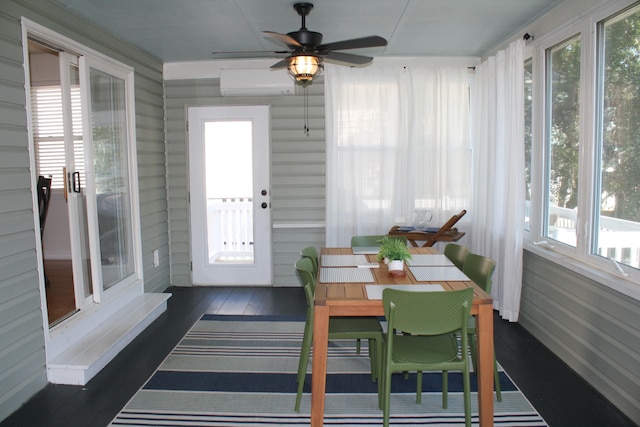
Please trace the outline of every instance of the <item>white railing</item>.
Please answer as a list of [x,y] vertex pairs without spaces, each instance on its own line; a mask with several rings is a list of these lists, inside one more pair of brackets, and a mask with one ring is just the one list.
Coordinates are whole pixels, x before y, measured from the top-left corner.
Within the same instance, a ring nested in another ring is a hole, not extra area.
[[244,261],[253,259],[253,198],[219,198],[217,199],[207,199],[207,224],[209,259],[210,264],[219,261]]
[[[598,237],[598,254],[607,258],[612,258],[619,262],[640,269],[640,223],[605,216],[601,216]],[[569,209],[550,206],[549,237],[560,242],[572,245],[576,245],[576,211]],[[526,209],[526,217],[530,219],[528,203]]]

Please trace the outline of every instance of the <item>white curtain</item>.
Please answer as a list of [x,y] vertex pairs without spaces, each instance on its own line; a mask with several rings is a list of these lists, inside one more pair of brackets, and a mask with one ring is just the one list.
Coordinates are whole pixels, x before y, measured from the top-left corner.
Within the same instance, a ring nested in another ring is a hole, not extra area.
[[476,68],[476,75],[472,93],[473,192],[471,250],[476,253],[491,257],[498,263],[493,278],[492,295],[494,299],[494,306],[505,320],[518,321],[522,280],[522,253],[524,226],[525,192],[524,159],[524,86],[523,41],[519,40],[510,44],[507,49],[489,58]]
[[437,226],[462,209],[467,209],[470,203],[470,193],[469,88],[469,76],[466,68],[411,67],[381,67],[353,68],[328,65],[326,69],[325,92],[327,156],[326,210],[326,241],[328,246],[348,246],[353,235],[384,234],[395,224],[412,224],[414,209],[430,209],[433,213],[432,225]]

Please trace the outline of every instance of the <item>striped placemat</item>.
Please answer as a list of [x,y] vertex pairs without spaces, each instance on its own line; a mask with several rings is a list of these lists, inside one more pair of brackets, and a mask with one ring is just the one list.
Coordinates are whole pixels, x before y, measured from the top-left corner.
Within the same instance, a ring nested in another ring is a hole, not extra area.
[[366,285],[367,298],[371,300],[378,300],[382,299],[382,293],[384,289],[388,288],[406,291],[419,292],[423,292],[444,291],[444,288],[439,284],[390,284],[388,285]]
[[441,266],[437,267],[429,266],[411,266],[409,268],[417,281],[468,281],[470,280],[464,273],[454,266],[455,267],[445,267]]
[[376,254],[379,252],[380,248],[378,247],[353,247],[352,250],[354,254]]
[[321,268],[320,273],[320,282],[327,283],[363,283],[374,282],[374,278],[370,268],[359,268],[338,267],[334,268]]
[[324,267],[351,267],[355,266],[369,264],[365,255],[351,255],[331,254],[321,255],[321,265]]
[[408,260],[406,264],[413,266],[453,266],[454,264],[443,254],[416,254],[412,255],[412,259]]

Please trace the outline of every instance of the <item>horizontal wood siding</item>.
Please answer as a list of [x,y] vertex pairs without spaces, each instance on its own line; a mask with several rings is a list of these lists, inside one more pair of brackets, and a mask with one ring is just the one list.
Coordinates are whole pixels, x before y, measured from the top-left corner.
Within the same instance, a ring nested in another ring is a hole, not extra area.
[[520,323],[609,400],[634,420],[640,421],[640,301],[625,296],[586,277],[531,253],[525,251],[524,262],[522,298],[520,316]]
[[33,204],[28,146],[27,121],[25,110],[24,71],[22,65],[21,17],[5,13],[0,6],[0,243],[0,339],[0,421],[47,384],[44,334],[36,254]]
[[292,266],[301,248],[312,244],[319,246],[324,244],[324,227],[288,228],[292,225],[324,223],[325,182],[324,88],[321,79],[313,83],[308,89],[310,136],[306,136],[303,131],[304,117],[303,96],[237,97],[221,97],[218,79],[165,80],[169,214],[171,250],[172,284],[179,286],[191,286],[187,154],[188,141],[185,130],[185,114],[189,106],[271,104],[271,192],[272,220],[275,226],[273,235],[274,286],[294,286],[298,285]]
[[[40,24],[135,68],[137,138],[142,238],[145,285],[145,291],[160,291],[169,287],[168,219],[166,205],[162,63],[94,26],[58,4],[37,0],[3,0],[0,4],[0,243],[0,362],[0,420],[6,417],[47,384],[46,357],[35,234],[36,229],[31,188],[32,173],[30,169],[23,59],[21,24],[22,16]],[[157,269],[153,267],[152,251],[159,248],[160,265]]]

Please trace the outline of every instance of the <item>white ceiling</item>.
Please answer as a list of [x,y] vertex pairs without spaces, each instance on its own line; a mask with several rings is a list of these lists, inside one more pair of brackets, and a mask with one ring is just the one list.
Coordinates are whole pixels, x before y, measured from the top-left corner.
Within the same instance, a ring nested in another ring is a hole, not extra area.
[[[386,47],[346,51],[374,56],[482,56],[525,25],[563,1],[561,0],[314,0],[314,8],[306,20],[306,28],[324,34],[324,43],[373,35],[380,35],[389,41]],[[212,51],[271,51],[283,48],[261,34],[263,30],[285,33],[298,30],[301,25],[301,19],[293,8],[294,0],[55,0],[73,11],[165,62],[206,60],[226,58],[253,57],[259,55],[212,55]]]

